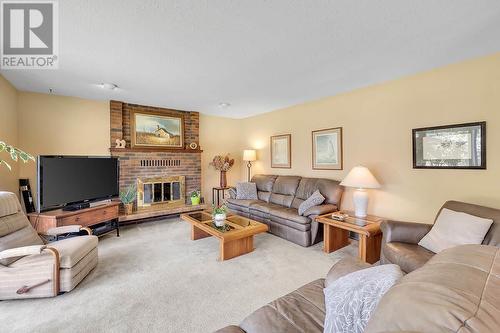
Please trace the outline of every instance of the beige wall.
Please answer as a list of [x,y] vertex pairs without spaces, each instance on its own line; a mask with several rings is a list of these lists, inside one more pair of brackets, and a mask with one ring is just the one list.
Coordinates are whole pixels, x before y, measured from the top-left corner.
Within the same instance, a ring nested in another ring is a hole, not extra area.
[[[383,189],[372,191],[369,212],[391,218],[426,222],[431,221],[437,209],[445,200],[456,199],[500,208],[500,192],[497,185],[500,178],[499,156],[497,152],[500,148],[500,53],[487,57],[473,60],[320,100],[240,120],[200,115],[200,139],[202,150],[202,192],[209,203],[211,199],[211,188],[218,185],[219,174],[207,165],[215,154],[230,153],[238,162],[228,174],[229,185],[246,179],[246,168],[241,160],[242,149],[257,148],[259,160],[254,164],[253,173],[293,174],[305,176],[342,179],[353,166],[360,164],[368,166],[383,185]],[[109,155],[109,103],[43,94],[19,92],[17,99],[18,135],[16,131],[16,91],[5,81],[0,79],[0,105],[8,120],[0,124],[1,138],[18,143],[19,147],[33,154]],[[412,170],[411,128],[475,121],[488,121],[488,169],[483,171],[425,170]],[[339,126],[344,128],[344,171],[317,171],[311,169],[311,130]],[[271,169],[269,161],[269,136],[286,133],[292,133],[292,169]],[[17,174],[1,172],[0,186],[17,190]],[[20,167],[19,176],[28,176],[35,185],[35,164]],[[352,194],[349,190],[344,197],[342,208],[352,209]]]
[[[285,174],[342,179],[352,167],[360,164],[368,167],[383,185],[381,190],[372,191],[369,212],[390,218],[430,222],[438,208],[445,200],[456,199],[500,208],[500,79],[500,53],[492,56],[452,65],[443,68],[336,96],[292,107],[243,120],[243,147],[259,148],[259,158],[254,171],[262,173]],[[488,169],[484,171],[416,170],[412,168],[412,153],[411,128],[479,121],[487,120],[487,151]],[[344,171],[316,171],[311,169],[311,130],[343,126],[344,136]],[[270,169],[269,137],[272,135],[292,133],[292,169]],[[348,192],[344,197],[342,209],[352,209],[352,193]],[[241,179],[245,178],[245,170],[241,169]]]
[[[109,155],[109,133],[110,129],[109,102],[88,100],[78,98],[26,92],[18,92],[19,146],[34,155]],[[34,197],[36,197],[36,168],[35,164],[20,165],[20,177],[29,177],[33,190]]]
[[242,152],[241,147],[241,121],[239,120],[205,115],[200,114],[200,139],[201,147],[204,151],[202,154],[202,192],[207,203],[211,203],[211,199],[212,187],[219,186],[219,172],[209,165],[215,155],[224,155],[228,153],[235,159],[235,165],[227,174],[228,185],[233,185],[239,180],[241,165]]
[[[11,84],[0,75],[0,141],[4,141],[6,143],[14,146],[18,146],[18,128],[17,105],[17,91]],[[0,153],[0,158],[6,161],[12,167],[11,171],[3,165],[0,165],[0,191],[10,191],[18,194],[19,185],[18,184],[18,163],[12,161],[6,152]]]

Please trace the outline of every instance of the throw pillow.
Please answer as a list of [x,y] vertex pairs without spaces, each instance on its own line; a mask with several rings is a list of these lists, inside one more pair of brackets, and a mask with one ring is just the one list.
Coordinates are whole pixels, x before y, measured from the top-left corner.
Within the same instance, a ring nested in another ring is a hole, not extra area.
[[404,275],[398,265],[391,264],[387,265],[376,266],[351,273],[339,278],[324,289],[326,310],[326,314],[324,326],[324,333],[337,333],[341,332],[350,333],[362,333],[364,330],[372,313],[375,309],[383,295]]
[[236,199],[256,200],[258,199],[257,194],[257,190],[256,185],[255,183],[247,182],[241,182],[237,184],[236,189]]
[[323,203],[325,199],[323,195],[318,191],[320,190],[316,190],[313,194],[299,205],[298,210],[299,215],[301,215],[311,207],[319,205]]
[[443,208],[431,230],[420,240],[419,245],[435,253],[438,253],[446,249],[460,245],[471,244],[481,244],[493,221],[492,219],[481,218],[476,216]]

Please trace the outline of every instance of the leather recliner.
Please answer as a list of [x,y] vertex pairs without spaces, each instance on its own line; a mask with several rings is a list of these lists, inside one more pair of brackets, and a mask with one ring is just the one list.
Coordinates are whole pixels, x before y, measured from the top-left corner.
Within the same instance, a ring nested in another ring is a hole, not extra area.
[[[389,264],[391,263],[399,265],[404,272],[408,273],[422,266],[436,254],[418,245],[418,242],[432,229],[432,224],[415,223],[395,221],[386,221],[381,224],[383,235],[381,253],[381,264]],[[494,221],[487,234],[482,244],[500,247],[500,210],[496,209],[457,201],[447,201],[441,208],[437,214],[434,223],[443,208],[444,208],[484,218],[492,219]]]
[[61,292],[68,292],[75,288],[92,269],[96,267],[98,259],[97,247],[98,241],[96,236],[91,235],[91,230],[77,225],[73,225],[54,228],[48,230],[48,235],[53,236],[84,231],[90,235],[68,238],[46,244],[43,239],[39,236],[23,212],[15,194],[8,192],[0,192],[0,300],[23,298],[35,298],[56,296]]

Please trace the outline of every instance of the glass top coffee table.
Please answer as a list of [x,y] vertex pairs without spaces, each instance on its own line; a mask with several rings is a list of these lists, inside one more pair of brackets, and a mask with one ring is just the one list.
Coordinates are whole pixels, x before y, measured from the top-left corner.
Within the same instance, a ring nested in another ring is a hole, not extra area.
[[213,236],[219,239],[220,247],[220,253],[219,258],[221,261],[233,258],[253,251],[253,237],[254,235],[268,231],[268,226],[264,224],[245,217],[234,214],[227,214],[226,222],[225,226],[221,227],[216,226],[213,220],[211,213],[204,211],[181,214],[181,218],[191,224],[191,239],[196,240],[207,237]]

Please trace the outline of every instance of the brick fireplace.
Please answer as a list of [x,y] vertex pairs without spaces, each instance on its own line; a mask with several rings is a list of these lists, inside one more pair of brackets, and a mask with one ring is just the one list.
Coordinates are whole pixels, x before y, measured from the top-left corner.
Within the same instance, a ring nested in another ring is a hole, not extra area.
[[[201,189],[201,152],[199,148],[193,150],[188,147],[193,141],[199,145],[199,112],[176,110],[132,104],[116,101],[110,101],[110,133],[111,155],[119,158],[120,168],[120,190],[131,184],[135,184],[139,179],[179,176],[183,176],[185,188],[181,191],[184,195],[184,202],[189,202],[189,196],[190,192]],[[158,112],[167,116],[183,116],[184,122],[184,149],[144,148],[131,148],[131,134],[130,117],[131,111],[148,112]],[[126,141],[126,148],[114,148],[117,139]]]

